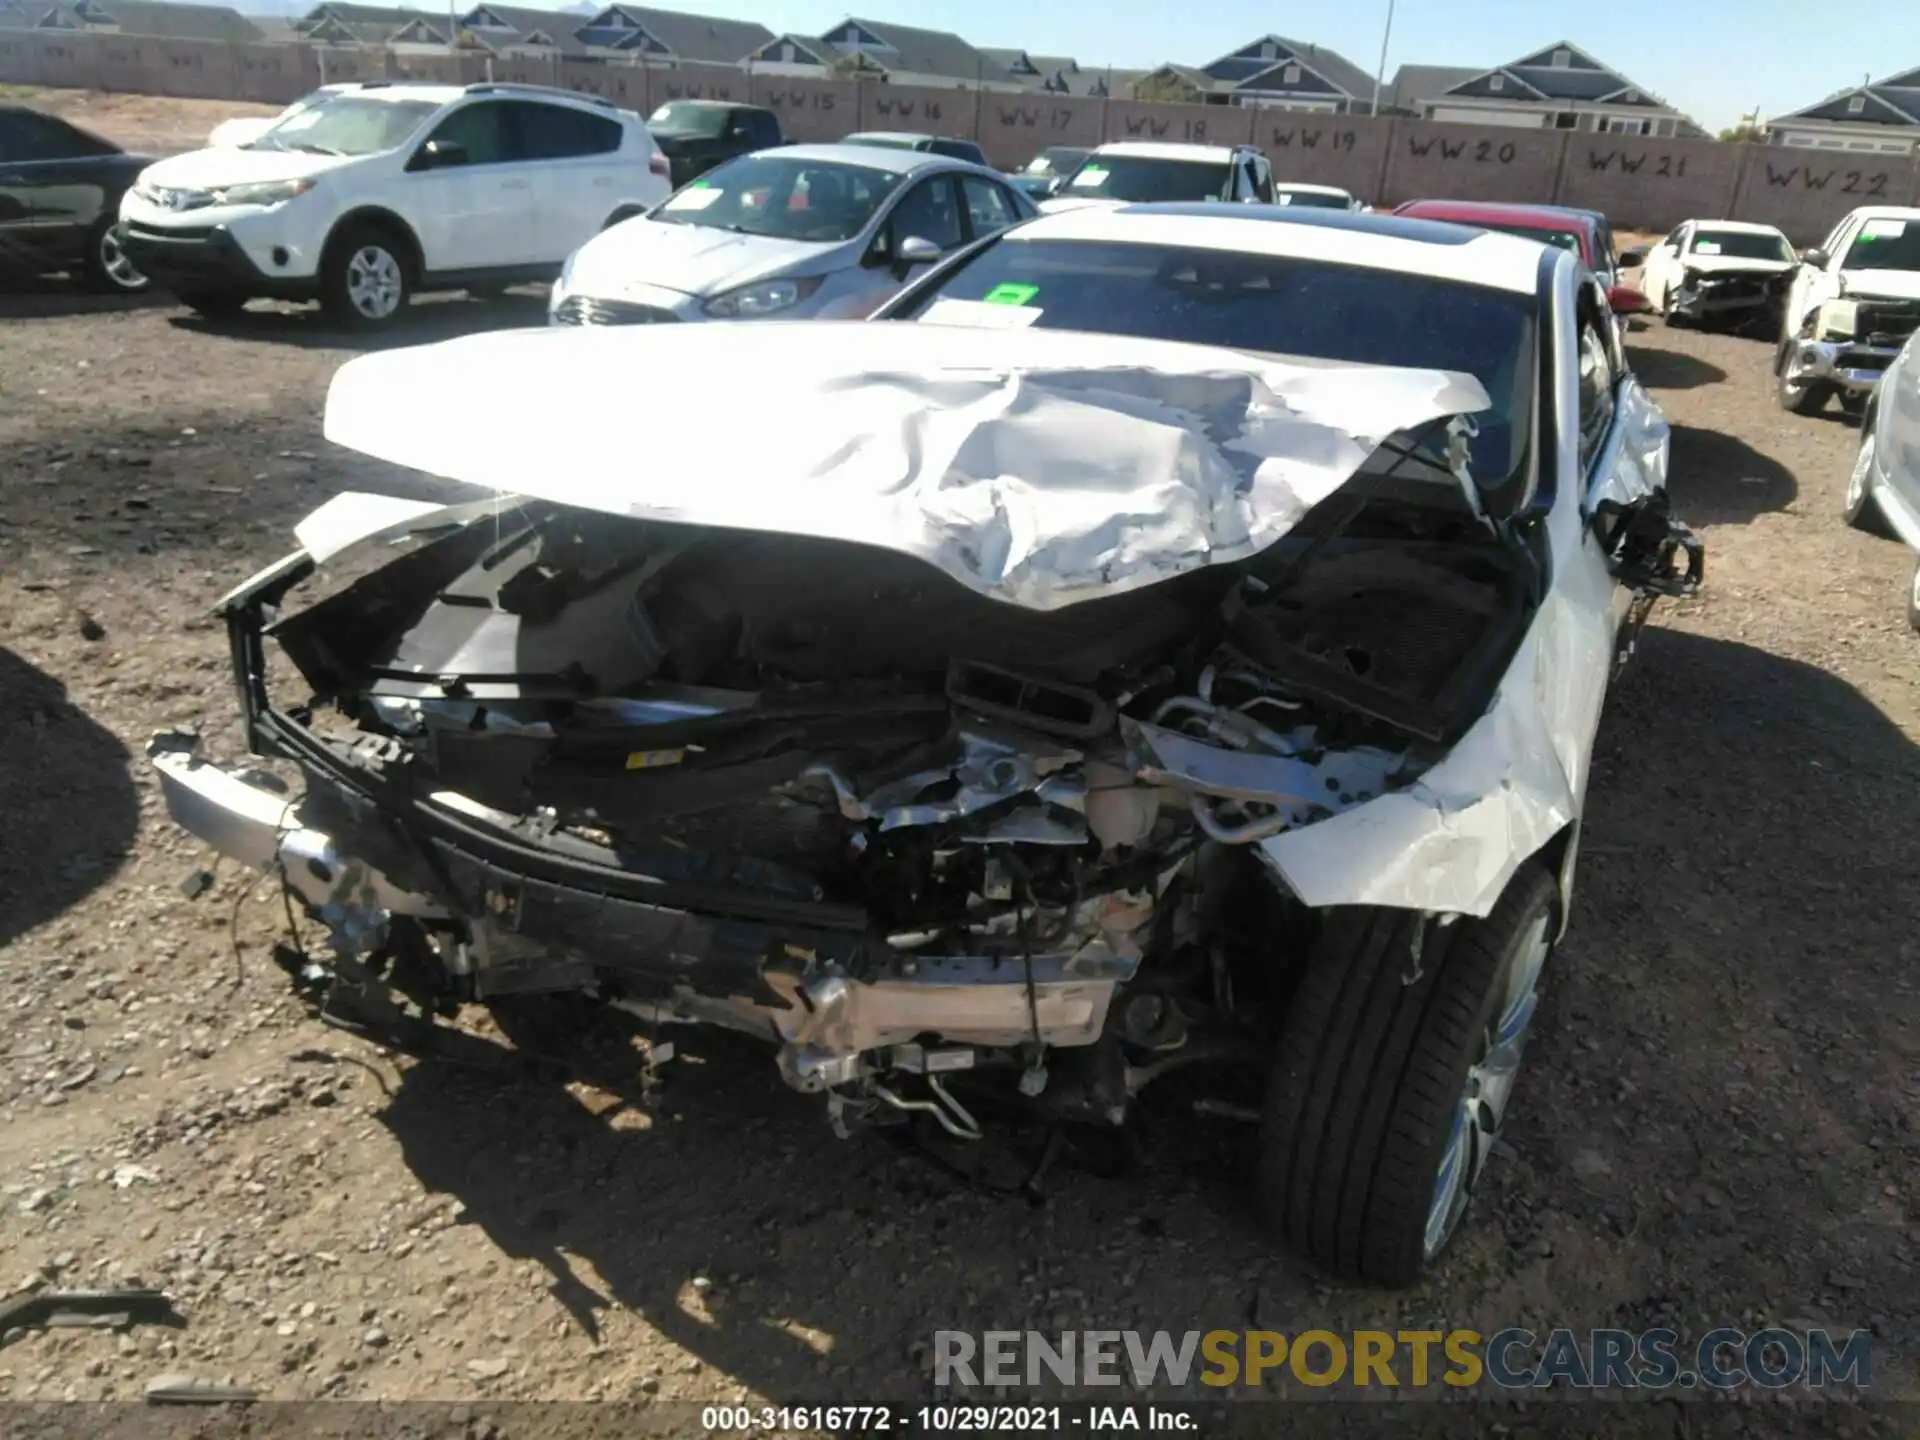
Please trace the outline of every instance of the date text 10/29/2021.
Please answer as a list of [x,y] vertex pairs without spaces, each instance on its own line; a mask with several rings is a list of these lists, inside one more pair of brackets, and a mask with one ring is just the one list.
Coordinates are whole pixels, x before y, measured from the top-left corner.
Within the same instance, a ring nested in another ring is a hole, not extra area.
[[944,1433],[1008,1434],[1013,1433],[1129,1432],[1197,1433],[1201,1427],[1198,1413],[1183,1406],[1140,1404],[1033,1405],[944,1404],[913,1407],[881,1405],[709,1406],[701,1410],[701,1427],[711,1435],[756,1433],[785,1434],[818,1430],[837,1434],[878,1433],[925,1435]]

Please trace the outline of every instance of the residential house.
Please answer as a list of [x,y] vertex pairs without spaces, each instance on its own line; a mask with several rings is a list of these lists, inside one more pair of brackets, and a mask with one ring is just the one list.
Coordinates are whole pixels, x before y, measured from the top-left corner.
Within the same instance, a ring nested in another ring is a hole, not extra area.
[[982,53],[1001,67],[1019,88],[1047,93],[1106,99],[1110,94],[1124,96],[1130,83],[1143,72],[1135,70],[1116,70],[1112,67],[1083,67],[1072,57],[1038,55],[1021,49],[979,47]]
[[[670,66],[683,62],[732,65],[774,39],[772,32],[756,22],[737,21],[615,3],[586,16],[573,34],[587,58]],[[554,24],[569,24],[567,16],[556,14],[551,18]]]
[[754,71],[818,78],[856,72],[878,80],[902,85],[1013,90],[1027,88],[1007,73],[1005,66],[955,34],[850,17],[816,39],[791,35],[768,37],[766,43],[744,54],[744,62]]
[[498,4],[478,4],[457,18],[457,34],[462,48],[477,49],[504,58],[550,57],[582,58],[587,50],[577,33],[591,16],[585,14]]
[[1920,143],[1920,68],[1840,91],[1811,106],[1767,122],[1768,143],[1783,146],[1900,155],[1912,154]]
[[300,16],[292,23],[295,38],[306,43],[334,47],[383,47],[392,36],[410,26],[423,12],[403,7],[347,3],[343,0],[326,0]]
[[1698,136],[1704,132],[1680,111],[1568,42],[1561,42],[1507,64],[1481,70],[1430,95],[1400,96],[1403,109],[1419,118],[1486,125],[1621,133],[1648,136]]
[[1454,87],[1474,79],[1484,73],[1483,66],[1470,67],[1402,64],[1382,89],[1381,113],[1417,117],[1425,116],[1424,104]]
[[1168,63],[1138,78],[1137,90],[1164,98],[1185,98],[1203,103],[1241,105],[1324,113],[1371,114],[1374,78],[1341,55],[1327,48],[1268,34],[1200,67]]
[[249,20],[230,7],[197,3],[173,3],[169,0],[61,0],[28,8],[35,16],[31,28],[102,34],[122,34],[157,38],[220,41],[241,43],[261,40],[261,33]]

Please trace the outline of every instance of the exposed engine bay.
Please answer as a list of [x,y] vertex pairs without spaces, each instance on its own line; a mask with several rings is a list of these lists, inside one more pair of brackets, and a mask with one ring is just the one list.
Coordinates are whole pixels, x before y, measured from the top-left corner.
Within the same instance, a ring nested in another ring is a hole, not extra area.
[[[1455,485],[1407,477],[1404,454],[1384,446],[1366,470],[1258,556],[1058,610],[1035,612],[981,596],[916,558],[837,540],[656,524],[530,499],[446,530],[301,610],[280,603],[311,565],[270,574],[236,596],[230,612],[243,693],[306,773],[306,798],[260,837],[350,973],[402,989],[427,1009],[530,992],[587,992],[655,1024],[715,1022],[773,1041],[789,1084],[830,1094],[835,1119],[922,1109],[957,1136],[978,1133],[950,1072],[998,1068],[1060,1110],[1118,1120],[1131,1094],[1164,1069],[1256,1046],[1285,956],[1256,912],[1288,905],[1262,844],[1413,785],[1484,714],[1547,586],[1542,551],[1474,513]],[[283,713],[264,704],[265,640],[292,662],[313,694]],[[163,774],[211,785],[210,770],[164,739],[155,746]]]
[[1724,324],[1758,333],[1776,334],[1792,280],[1793,271],[1761,269],[1746,271],[1733,268],[1700,269],[1688,266],[1668,299],[1670,315],[1703,324]]

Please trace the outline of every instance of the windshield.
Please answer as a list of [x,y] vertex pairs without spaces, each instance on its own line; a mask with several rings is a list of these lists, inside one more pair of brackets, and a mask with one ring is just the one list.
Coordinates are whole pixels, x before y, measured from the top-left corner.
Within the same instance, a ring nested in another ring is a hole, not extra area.
[[828,243],[849,240],[863,231],[882,202],[903,181],[903,174],[847,164],[765,155],[740,158],[716,168],[669,197],[650,217],[657,222],[700,226],[801,241]]
[[1036,176],[1048,176],[1064,174],[1082,164],[1089,153],[1087,150],[1068,147],[1052,147],[1042,151],[1029,162],[1023,173]]
[[650,128],[703,138],[717,138],[723,133],[729,113],[725,108],[691,102],[670,102],[657,108],[647,121]]
[[1484,481],[1513,473],[1531,410],[1531,303],[1528,297],[1416,275],[1283,257],[1126,243],[1003,239],[989,247],[892,318],[913,318],[939,298],[1020,306],[1032,314],[1031,326],[1159,339],[1318,359],[1461,371],[1479,378],[1493,402],[1475,418],[1481,432],[1471,446],[1472,466]]
[[404,143],[428,117],[442,109],[441,102],[376,100],[350,95],[337,95],[280,120],[245,148],[301,151],[339,155],[366,155],[392,149]]
[[1690,251],[1693,255],[1788,262],[1795,258],[1784,236],[1750,232],[1719,230],[1702,230],[1697,233]]
[[1201,201],[1223,197],[1228,190],[1229,166],[1224,162],[1189,161],[1120,154],[1094,154],[1067,180],[1064,190],[1075,195],[1137,203]]
[[1860,233],[1849,248],[1842,269],[1920,270],[1920,222],[1894,219],[1867,219]]
[[1322,192],[1279,189],[1276,193],[1276,204],[1318,208],[1349,209],[1349,197],[1341,194],[1330,194]]
[[1484,221],[1463,221],[1458,223],[1467,224],[1480,229],[1511,235],[1579,255],[1583,254],[1579,234],[1575,231],[1538,228],[1507,224],[1488,223]]

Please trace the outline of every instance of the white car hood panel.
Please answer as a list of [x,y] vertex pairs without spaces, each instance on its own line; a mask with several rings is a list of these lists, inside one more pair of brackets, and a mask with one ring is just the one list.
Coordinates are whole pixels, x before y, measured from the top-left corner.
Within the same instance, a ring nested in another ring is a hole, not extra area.
[[755,280],[789,273],[807,273],[803,263],[837,249],[838,245],[738,234],[717,228],[680,223],[662,223],[638,217],[613,226],[587,242],[575,255],[568,283],[569,290],[606,298],[619,297],[634,288],[658,287],[685,295],[712,295]]
[[[626,517],[845,540],[921,558],[981,595],[1047,611],[1252,555],[1281,538],[1310,508],[1349,480],[1386,434],[1489,405],[1476,379],[1437,371],[1295,365],[1222,349],[1050,330],[980,330],[908,323],[772,322],[749,326],[559,328],[490,334],[352,359],[337,372],[327,397],[325,436],[350,449],[449,479]],[[678,419],[643,447],[625,426],[579,418],[583,400],[615,383],[644,398],[648,412]],[[479,418],[470,399],[506,386],[514,405]]]
[[140,186],[192,190],[208,190],[240,184],[295,179],[317,175],[365,157],[324,155],[306,152],[222,147],[195,151],[161,160],[141,171]]
[[1920,271],[1880,269],[1846,269],[1841,273],[1844,284],[1843,294],[1847,298],[1920,299]]

